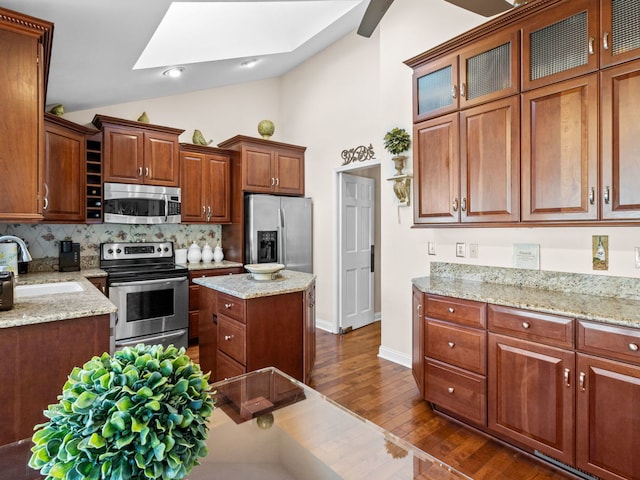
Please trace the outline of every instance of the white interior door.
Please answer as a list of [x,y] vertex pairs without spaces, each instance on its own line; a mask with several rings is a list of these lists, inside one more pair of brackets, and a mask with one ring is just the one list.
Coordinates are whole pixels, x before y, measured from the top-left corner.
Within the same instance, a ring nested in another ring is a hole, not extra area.
[[375,202],[375,183],[374,179],[340,173],[340,226],[339,237],[340,241],[339,258],[339,327],[341,333],[373,323],[375,314],[373,253],[375,226],[374,218]]

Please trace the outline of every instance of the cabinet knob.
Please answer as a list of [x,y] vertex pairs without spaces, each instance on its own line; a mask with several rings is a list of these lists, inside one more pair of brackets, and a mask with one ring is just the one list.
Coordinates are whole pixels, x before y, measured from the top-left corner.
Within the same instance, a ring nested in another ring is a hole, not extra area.
[[224,306],[226,309],[229,309],[233,307],[233,304],[231,303],[225,303]]
[[455,344],[454,342],[450,341],[448,343],[448,347],[450,348],[454,348]]
[[48,185],[47,182],[44,182],[44,191],[45,189],[44,196],[44,203],[43,210],[45,211],[48,209],[49,203],[48,197],[49,193]]
[[589,203],[592,205],[594,205],[595,201],[595,188],[593,187],[591,187],[589,191]]
[[449,394],[453,394],[455,390],[455,388],[453,387],[448,387],[447,391],[448,391]]
[[570,377],[571,371],[569,368],[565,368],[564,370],[564,374],[563,376],[566,387],[571,387]]
[[225,335],[224,338],[225,341],[229,341],[233,339],[234,338],[233,335]]
[[579,387],[582,392],[585,392],[586,390],[586,384],[585,386],[586,380],[586,375],[584,372],[580,372],[579,375]]
[[589,39],[588,46],[588,52],[591,56],[592,55],[595,53],[594,45],[595,39],[594,37],[590,37]]
[[610,200],[610,187],[608,186],[606,186],[603,197],[604,197],[604,200],[605,204],[609,204]]
[[452,204],[452,208],[454,212],[457,212],[459,205],[458,198],[454,199],[454,200]]
[[609,32],[604,32],[603,37],[603,46],[604,50],[609,50]]
[[531,326],[529,322],[524,321],[523,323],[522,321],[522,327],[525,329],[529,329]]
[[634,343],[629,343],[628,347],[631,351],[636,352],[640,349],[639,348],[638,344]]
[[455,308],[453,307],[449,307],[448,310],[449,313],[455,313]]
[[462,211],[466,211],[467,207],[467,200],[465,196],[462,200],[461,205],[461,209]]
[[453,99],[457,98],[457,89],[456,85],[453,85],[452,88],[451,95]]
[[145,176],[148,177],[149,177],[150,173],[150,170],[147,166],[145,169]]
[[142,176],[142,167],[139,167],[138,170],[138,176]]

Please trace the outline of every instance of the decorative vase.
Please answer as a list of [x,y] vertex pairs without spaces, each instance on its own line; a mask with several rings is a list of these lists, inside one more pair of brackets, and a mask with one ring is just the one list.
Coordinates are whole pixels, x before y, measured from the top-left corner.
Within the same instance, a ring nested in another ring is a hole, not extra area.
[[399,155],[392,157],[393,163],[394,161],[396,171],[395,175],[398,176],[403,174],[404,162],[405,161],[407,157],[402,155]]
[[211,262],[214,257],[214,255],[213,251],[208,243],[206,243],[204,247],[202,249],[202,261],[206,263],[207,263]]
[[199,263],[202,258],[202,252],[200,248],[196,243],[195,240],[191,245],[188,250],[187,257],[188,262],[191,263]]
[[268,139],[272,136],[275,130],[274,123],[270,120],[263,120],[258,123],[258,132],[263,138]]
[[213,255],[213,260],[216,262],[221,262],[224,258],[224,256],[222,248],[218,245],[217,245],[214,250]]

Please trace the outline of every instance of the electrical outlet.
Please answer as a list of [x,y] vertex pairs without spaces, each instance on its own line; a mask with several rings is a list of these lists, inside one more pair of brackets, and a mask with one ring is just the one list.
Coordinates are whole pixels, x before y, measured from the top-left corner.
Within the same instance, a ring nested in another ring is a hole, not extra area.
[[640,247],[635,247],[635,268],[640,268]]
[[459,257],[465,257],[466,255],[466,244],[464,243],[456,243],[456,256]]
[[428,242],[428,255],[436,255],[435,243],[433,242]]
[[469,244],[469,250],[470,258],[478,258],[478,244],[472,243],[473,244]]

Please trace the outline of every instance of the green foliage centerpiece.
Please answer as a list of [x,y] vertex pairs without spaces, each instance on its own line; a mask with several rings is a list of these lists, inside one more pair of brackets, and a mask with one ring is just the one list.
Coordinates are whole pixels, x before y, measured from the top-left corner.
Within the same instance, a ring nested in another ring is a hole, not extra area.
[[35,427],[32,451],[29,466],[40,471],[48,480],[131,480],[154,479],[172,480],[184,478],[207,452],[205,441],[208,434],[207,421],[214,408],[214,402],[210,395],[209,374],[203,374],[199,365],[191,361],[183,348],[141,345],[127,347],[111,356],[107,353],[94,357],[80,368],[76,366],[70,374],[57,404],[51,404],[43,414],[51,420]]

